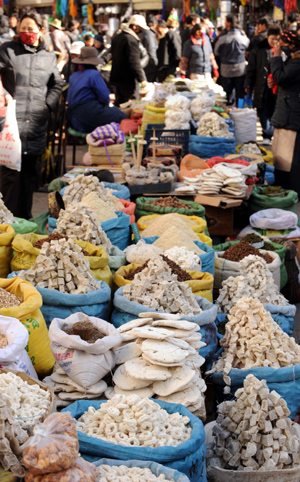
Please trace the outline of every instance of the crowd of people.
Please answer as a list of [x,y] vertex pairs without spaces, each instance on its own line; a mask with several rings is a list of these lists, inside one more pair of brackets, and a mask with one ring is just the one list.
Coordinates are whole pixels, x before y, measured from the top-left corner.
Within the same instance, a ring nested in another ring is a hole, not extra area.
[[[238,24],[235,15],[227,15],[224,28],[215,30],[210,22],[196,14],[188,16],[183,27],[172,16],[165,21],[152,15],[147,18],[139,14],[133,15],[110,38],[107,24],[100,24],[97,31],[88,24],[84,25],[73,19],[64,26],[58,18],[49,22],[33,10],[27,9],[19,19],[14,13],[10,18],[0,15],[0,74],[6,94],[6,103],[13,97],[16,101],[16,113],[22,145],[22,169],[20,173],[1,167],[1,190],[5,203],[18,217],[30,218],[33,191],[37,177],[37,160],[45,152],[47,122],[59,99],[64,81],[68,81],[68,104],[69,116],[72,127],[79,131],[87,133],[102,125],[113,122],[121,122],[127,115],[117,107],[135,97],[137,83],[146,88],[148,82],[163,82],[172,76],[186,77],[195,80],[213,79],[223,86],[229,106],[247,95],[253,98],[263,130],[264,144],[270,143],[275,128],[286,129],[295,133],[299,133],[298,114],[300,107],[300,48],[299,25],[294,14],[289,17],[289,25],[283,31],[267,17],[259,18],[251,40]],[[300,150],[300,139],[296,136],[293,166],[297,166],[297,155]],[[113,92],[115,96],[114,106],[111,101]]]

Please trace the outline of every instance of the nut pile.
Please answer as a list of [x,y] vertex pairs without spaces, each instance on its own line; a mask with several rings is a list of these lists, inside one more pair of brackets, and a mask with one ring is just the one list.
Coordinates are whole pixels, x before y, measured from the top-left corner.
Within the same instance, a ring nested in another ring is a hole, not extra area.
[[200,258],[194,252],[189,250],[184,246],[174,246],[174,247],[165,251],[165,256],[171,260],[177,263],[180,268],[184,270],[191,270],[200,268],[201,262]]
[[101,407],[97,410],[93,407],[89,407],[88,411],[83,414],[79,419],[76,424],[78,430],[83,432],[90,436],[115,444],[126,446],[141,446],[146,447],[177,446],[190,438],[192,430],[188,425],[190,421],[187,416],[183,416],[178,413],[169,414],[166,410],[160,408],[158,404],[147,398],[142,399],[136,395],[131,395],[127,397],[123,395],[115,395],[111,400],[101,404]]
[[[192,278],[188,273],[180,268],[180,266],[166,256],[162,255],[161,256],[161,257],[168,265],[171,269],[172,274],[176,275],[179,282],[183,282],[189,280],[193,279]],[[150,259],[143,264],[143,265],[139,267],[133,272],[129,273],[126,277],[127,280],[133,280],[136,274],[142,272],[146,267],[147,269]]]
[[107,385],[103,379],[88,388],[80,385],[71,379],[59,366],[55,365],[54,372],[43,380],[45,383],[53,389],[56,395],[56,407],[64,407],[69,405],[77,400],[84,399],[99,399],[102,394],[104,393],[107,388]]
[[30,385],[21,378],[13,373],[0,373],[0,395],[10,407],[14,417],[19,418],[19,423],[28,425],[28,418],[34,417],[35,423],[37,422],[39,417],[42,417],[49,410],[51,403],[51,396],[50,391],[42,389],[38,384]]
[[109,388],[104,394],[110,399],[115,393],[124,395],[135,394],[143,398],[155,395],[160,399],[172,403],[179,403],[183,405],[196,415],[204,420],[206,415],[205,408],[204,393],[206,389],[205,383],[201,376],[200,368],[206,360],[196,352],[206,344],[201,341],[202,337],[197,323],[180,320],[178,316],[158,314],[146,313],[142,313],[138,319],[130,321],[119,328],[123,341],[123,345],[115,349],[116,365],[119,365],[113,376],[114,388]]
[[237,303],[240,298],[245,297],[257,298],[264,304],[283,305],[283,306],[287,304],[287,300],[281,295],[277,286],[274,282],[274,280],[265,260],[260,257],[251,255],[244,258],[240,263],[241,275],[236,277],[231,276],[222,282],[222,289],[220,290],[217,302],[220,312],[227,313]]
[[149,468],[133,467],[128,467],[124,465],[116,466],[102,465],[97,468],[97,475],[98,482],[108,482],[112,481],[119,482],[126,479],[126,482],[134,482],[138,481],[143,482],[173,482],[169,479],[166,479],[164,475],[156,476]]
[[1,193],[0,194],[0,224],[11,224],[15,222],[14,219],[13,215],[8,209],[5,205],[2,198],[3,197]]
[[202,312],[194,296],[190,287],[186,283],[178,282],[176,275],[172,273],[167,263],[159,257],[150,260],[147,268],[135,276],[132,284],[128,284],[123,287],[123,296],[129,300],[137,302],[154,310],[169,313],[178,313],[187,316],[193,316]]
[[269,264],[273,262],[273,258],[267,253],[261,253],[260,250],[255,248],[249,243],[244,240],[230,247],[224,252],[223,257],[225,259],[238,262],[250,255],[253,255],[261,257]]
[[296,344],[294,339],[286,334],[272,318],[270,313],[266,311],[261,303],[257,299],[249,298],[241,298],[231,310],[228,316],[228,322],[225,326],[225,336],[221,339],[220,343],[224,350],[221,356],[213,366],[212,370],[208,373],[219,372],[223,372],[224,376],[224,380],[227,385],[231,385],[231,380],[228,374],[232,368],[247,369],[255,367],[264,367],[264,366],[276,368],[293,366],[300,363],[300,346]]
[[14,416],[10,407],[10,403],[0,395],[0,463],[5,471],[11,471],[16,476],[22,478],[25,474],[25,470],[22,464],[22,451],[20,447],[28,438],[27,431],[23,430],[19,424],[14,418]]
[[288,416],[290,412],[284,399],[274,390],[270,392],[265,380],[259,380],[250,373],[244,381],[243,388],[238,389],[235,394],[237,400],[226,401],[219,405],[217,422],[213,429],[215,440],[212,449],[208,451],[208,456],[215,457],[209,461],[209,465],[217,465],[229,470],[248,471],[266,471],[293,468],[300,464],[300,445],[293,422]]
[[95,279],[90,269],[89,262],[83,255],[80,247],[71,239],[67,240],[63,239],[51,241],[50,243],[44,243],[38,256],[34,264],[29,270],[20,272],[19,277],[28,281],[41,288],[56,289],[62,293],[77,294],[83,294],[95,291],[101,289],[101,283]]
[[175,196],[168,196],[164,197],[160,197],[158,198],[154,201],[149,202],[149,204],[150,204],[161,207],[167,207],[188,209],[192,209],[192,207],[188,204],[186,202],[182,201]]
[[0,288],[0,308],[8,308],[16,306],[19,306],[22,302],[23,304],[23,299],[9,292],[2,288]]
[[86,205],[81,203],[77,204],[72,203],[64,210],[60,210],[56,231],[62,235],[66,235],[70,238],[89,242],[96,246],[103,246],[108,253],[110,252],[112,245],[106,234],[101,227],[100,223],[98,221],[95,213]]
[[0,349],[6,347],[8,345],[8,341],[6,336],[2,334],[0,334]]

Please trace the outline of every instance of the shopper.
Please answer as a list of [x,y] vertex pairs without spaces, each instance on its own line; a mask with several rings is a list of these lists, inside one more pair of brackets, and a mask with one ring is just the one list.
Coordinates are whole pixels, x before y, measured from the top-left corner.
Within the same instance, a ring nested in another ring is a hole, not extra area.
[[89,33],[84,36],[84,43],[86,47],[92,47],[94,46],[95,38],[93,34],[91,33]]
[[141,64],[141,54],[140,47],[141,43],[137,34],[140,29],[148,29],[143,15],[133,15],[130,19],[128,24],[122,24],[120,31],[113,39],[111,48],[112,60],[112,67],[110,81],[116,90],[116,104],[117,106],[135,97],[136,82],[140,82],[142,87],[146,87],[146,76]]
[[12,14],[9,18],[9,24],[10,28],[14,33],[15,35],[17,32],[18,17],[17,14]]
[[267,84],[267,79],[270,73],[270,63],[273,53],[275,45],[278,43],[280,35],[280,29],[275,25],[271,25],[268,30],[266,38],[260,41],[251,51],[246,72],[245,87],[246,92],[251,94],[254,90],[254,106],[257,110],[263,132],[263,144],[268,146],[273,135],[274,128],[271,126],[270,121],[274,112],[276,100],[276,96]]
[[[274,56],[271,60],[271,72],[273,77],[273,81],[269,81],[269,87],[273,87],[275,82],[278,87],[277,97],[275,111],[271,121],[272,125],[279,130],[274,135],[274,144],[275,142],[275,136],[279,135],[282,142],[283,147],[290,148],[292,143],[294,143],[293,153],[289,167],[290,171],[283,170],[282,163],[275,162],[275,183],[285,188],[295,190],[300,196],[300,119],[299,115],[300,109],[300,38],[293,31],[285,31],[281,34],[280,43],[275,46],[274,52]],[[286,61],[283,61],[282,52],[285,54]]]
[[180,32],[182,43],[182,47],[186,41],[190,39],[191,35],[192,29],[196,24],[200,24],[200,17],[198,14],[192,13],[186,17],[185,26],[183,30],[181,30],[181,34]]
[[72,64],[79,65],[79,70],[71,75],[69,82],[68,97],[68,102],[71,125],[75,129],[81,132],[89,133],[99,126],[115,122],[119,123],[128,116],[116,107],[109,107],[110,97],[110,92],[96,67],[101,62],[98,57],[97,49],[93,47],[83,47],[79,56],[72,60]]
[[31,215],[32,201],[34,189],[38,180],[38,165],[39,157],[45,152],[47,123],[51,113],[55,108],[61,93],[62,81],[56,65],[56,55],[52,52],[47,52],[44,46],[41,30],[42,26],[42,17],[34,10],[28,10],[21,18],[20,22],[19,35],[15,40],[6,43],[0,47],[0,73],[4,88],[8,92],[7,99],[13,97],[16,101],[16,114],[22,146],[22,160],[21,173],[2,166],[0,174],[0,187],[6,206],[18,217],[29,219]]
[[265,16],[259,19],[256,25],[255,30],[255,34],[250,43],[247,50],[247,57],[248,57],[252,49],[256,46],[261,42],[267,38],[268,30],[270,23],[271,23],[269,18]]
[[180,66],[180,72],[193,80],[202,80],[211,78],[212,67],[217,78],[217,65],[215,61],[210,40],[205,32],[205,27],[197,24],[192,28],[191,34],[191,38],[184,43],[183,50]]
[[181,57],[182,44],[181,43],[181,38],[176,29],[178,28],[179,24],[176,20],[169,18],[167,22],[159,21],[157,27],[160,36],[159,39],[159,44],[157,52],[158,61],[157,78],[158,82],[163,82],[167,77],[176,75],[176,70],[179,65]]
[[239,98],[244,98],[244,86],[246,65],[245,58],[246,49],[249,44],[249,40],[245,34],[238,28],[236,18],[232,13],[226,16],[225,24],[226,32],[219,36],[215,46],[215,55],[220,57],[221,67],[221,82],[227,96],[227,101],[230,106],[234,103],[233,91],[235,90],[236,103]]
[[71,43],[71,44],[77,41],[78,41],[78,36],[79,32],[78,28],[79,26],[79,22],[76,20],[70,20],[68,23],[67,28],[65,32],[67,36],[68,36]]
[[153,19],[150,19],[150,25],[148,21],[148,29],[142,29],[138,34],[142,44],[146,50],[149,57],[148,63],[146,65],[144,69],[148,82],[154,82],[156,79],[156,73],[158,61],[157,56],[157,52],[158,44],[155,30],[150,27],[156,26],[156,21],[154,16]]
[[68,50],[72,46],[69,38],[62,29],[62,25],[60,20],[55,19],[51,22],[49,22],[51,34],[50,33],[54,51],[63,55],[62,60],[63,58],[62,66],[68,62]]

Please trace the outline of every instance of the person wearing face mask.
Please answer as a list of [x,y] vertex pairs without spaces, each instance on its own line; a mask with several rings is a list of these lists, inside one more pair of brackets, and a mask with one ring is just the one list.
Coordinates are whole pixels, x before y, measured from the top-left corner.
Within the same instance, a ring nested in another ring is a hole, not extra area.
[[280,29],[275,25],[271,25],[267,31],[267,36],[255,45],[251,51],[250,54],[246,71],[245,88],[246,93],[252,94],[254,90],[254,100],[253,105],[257,110],[263,132],[263,145],[269,145],[273,134],[274,128],[271,126],[270,121],[274,112],[276,100],[276,96],[270,88],[268,88],[267,79],[270,73],[270,63],[275,47],[279,40],[280,34]]
[[273,148],[275,171],[275,183],[285,188],[294,190],[300,194],[300,88],[300,39],[297,34],[291,31],[284,31],[280,37],[280,41],[275,47],[274,52],[274,56],[271,60],[271,68],[272,78],[267,82],[270,88],[274,87],[274,83],[278,86],[277,97],[275,109],[271,122],[275,129],[273,143]]
[[12,98],[16,100],[16,115],[22,146],[22,158],[21,173],[1,166],[0,171],[0,190],[3,195],[4,202],[15,216],[28,219],[32,217],[31,213],[33,193],[38,181],[38,169],[39,159],[45,151],[46,145],[46,135],[48,120],[51,113],[55,108],[62,90],[62,81],[57,68],[56,55],[52,52],[46,51],[42,37],[41,29],[43,25],[41,16],[34,10],[29,10],[20,18],[19,36],[13,40],[0,46],[0,73],[6,94],[7,103]]

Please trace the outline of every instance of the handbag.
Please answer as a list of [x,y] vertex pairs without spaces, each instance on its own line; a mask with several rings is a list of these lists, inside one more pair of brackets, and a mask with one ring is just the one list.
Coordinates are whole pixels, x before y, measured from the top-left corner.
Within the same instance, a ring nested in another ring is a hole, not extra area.
[[272,146],[272,150],[274,158],[274,167],[280,171],[289,172],[291,171],[294,151],[296,137],[297,135],[297,131],[290,130],[286,129],[275,128]]
[[10,169],[15,170],[19,172],[21,171],[21,141],[19,135],[19,131],[17,123],[16,114],[16,101],[12,99],[8,103],[6,110],[5,123],[3,131],[0,134],[0,164]]

